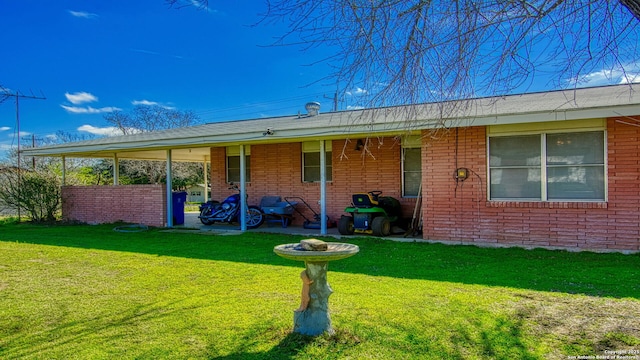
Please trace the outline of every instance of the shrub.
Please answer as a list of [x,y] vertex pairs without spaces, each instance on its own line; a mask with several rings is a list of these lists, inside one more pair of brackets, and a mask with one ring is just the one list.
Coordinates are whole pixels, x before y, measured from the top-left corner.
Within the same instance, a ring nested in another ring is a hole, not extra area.
[[37,222],[54,221],[60,207],[60,185],[57,177],[48,173],[35,171],[23,171],[13,170],[0,173],[0,202],[10,208],[23,210],[31,216],[32,221]]

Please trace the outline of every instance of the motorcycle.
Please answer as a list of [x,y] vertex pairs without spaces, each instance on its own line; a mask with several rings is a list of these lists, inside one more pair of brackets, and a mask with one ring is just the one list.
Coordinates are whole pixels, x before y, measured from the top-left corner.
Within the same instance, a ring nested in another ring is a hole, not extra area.
[[[236,194],[230,195],[221,202],[222,203],[212,200],[199,206],[200,213],[199,218],[204,225],[211,225],[217,222],[225,222],[230,223],[235,222],[239,222],[241,205],[240,200],[241,198],[239,189],[237,185],[233,184],[228,188],[239,192]],[[264,215],[259,207],[255,206],[247,206],[246,223],[248,229],[256,228],[263,224],[264,220]]]

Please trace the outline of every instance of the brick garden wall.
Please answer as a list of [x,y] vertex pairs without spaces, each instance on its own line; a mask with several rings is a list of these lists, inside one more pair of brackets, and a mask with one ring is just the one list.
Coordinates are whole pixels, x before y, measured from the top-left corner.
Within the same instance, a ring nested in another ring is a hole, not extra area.
[[62,186],[62,209],[63,219],[69,221],[77,221],[95,224],[121,221],[161,227],[166,225],[166,194],[164,185],[121,185],[117,186]]
[[[424,238],[429,239],[473,243],[490,243],[538,247],[558,247],[578,249],[640,251],[640,128],[619,123],[614,118],[607,121],[608,165],[608,202],[487,202],[486,145],[485,127],[474,127],[458,130],[458,146],[455,140],[455,130],[439,141],[433,141],[423,147],[423,187],[424,205],[422,209],[424,221]],[[468,179],[457,184],[453,179],[453,172],[456,167],[456,151],[458,167],[466,167],[472,171]]]
[[[345,145],[345,140],[335,140],[332,144],[333,181],[327,183],[326,193],[327,201],[327,215],[336,222],[344,212],[344,208],[351,204],[351,194],[376,190],[383,190],[383,195],[395,197],[402,202],[404,216],[411,217],[416,199],[401,199],[402,184],[401,169],[401,145],[392,138],[370,139],[370,154],[354,150],[355,139]],[[295,196],[302,197],[319,214],[320,187],[319,183],[302,183],[302,143],[279,144],[251,145],[251,182],[247,184],[250,205],[259,205],[260,200],[264,195]],[[220,201],[233,192],[227,190],[224,148],[211,148],[211,177],[212,199]],[[304,219],[295,213],[294,225],[300,225]],[[313,213],[305,211],[306,218],[313,219]],[[297,208],[303,210],[302,206]]]

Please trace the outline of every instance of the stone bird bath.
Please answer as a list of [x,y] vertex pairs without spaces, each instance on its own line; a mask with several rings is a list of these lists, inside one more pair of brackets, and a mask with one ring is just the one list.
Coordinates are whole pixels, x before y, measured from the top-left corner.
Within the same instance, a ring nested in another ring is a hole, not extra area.
[[287,259],[305,262],[305,270],[300,274],[303,284],[300,307],[294,311],[294,327],[293,331],[301,334],[315,336],[326,332],[330,334],[334,333],[331,322],[328,306],[328,299],[333,291],[327,281],[327,274],[328,262],[343,259],[354,255],[359,252],[359,247],[355,245],[344,243],[325,242],[314,239],[306,239],[297,244],[285,244],[276,246],[273,251],[278,255]]

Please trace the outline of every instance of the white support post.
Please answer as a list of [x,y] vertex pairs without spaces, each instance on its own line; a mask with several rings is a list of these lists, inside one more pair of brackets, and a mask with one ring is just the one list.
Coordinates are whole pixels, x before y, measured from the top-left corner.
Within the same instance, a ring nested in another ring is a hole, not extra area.
[[63,155],[61,159],[62,161],[62,165],[61,163],[62,169],[61,167],[62,179],[62,185],[65,186],[66,184],[66,157],[64,156]]
[[245,149],[245,145],[240,145],[240,206],[241,204],[240,213],[240,231],[247,231],[246,219],[247,209],[246,183],[246,168]]
[[208,187],[208,175],[207,156],[205,156],[203,162],[203,168],[204,188],[204,200],[205,204],[209,199],[208,198],[209,194]]
[[326,162],[325,141],[321,139],[320,144],[320,218],[320,235],[327,235],[326,196]]
[[115,186],[119,184],[119,160],[117,154],[114,154],[113,163],[113,185]]
[[170,149],[166,151],[166,189],[167,207],[166,205],[167,213],[167,227],[172,229],[173,225],[173,211],[172,188],[172,153]]

